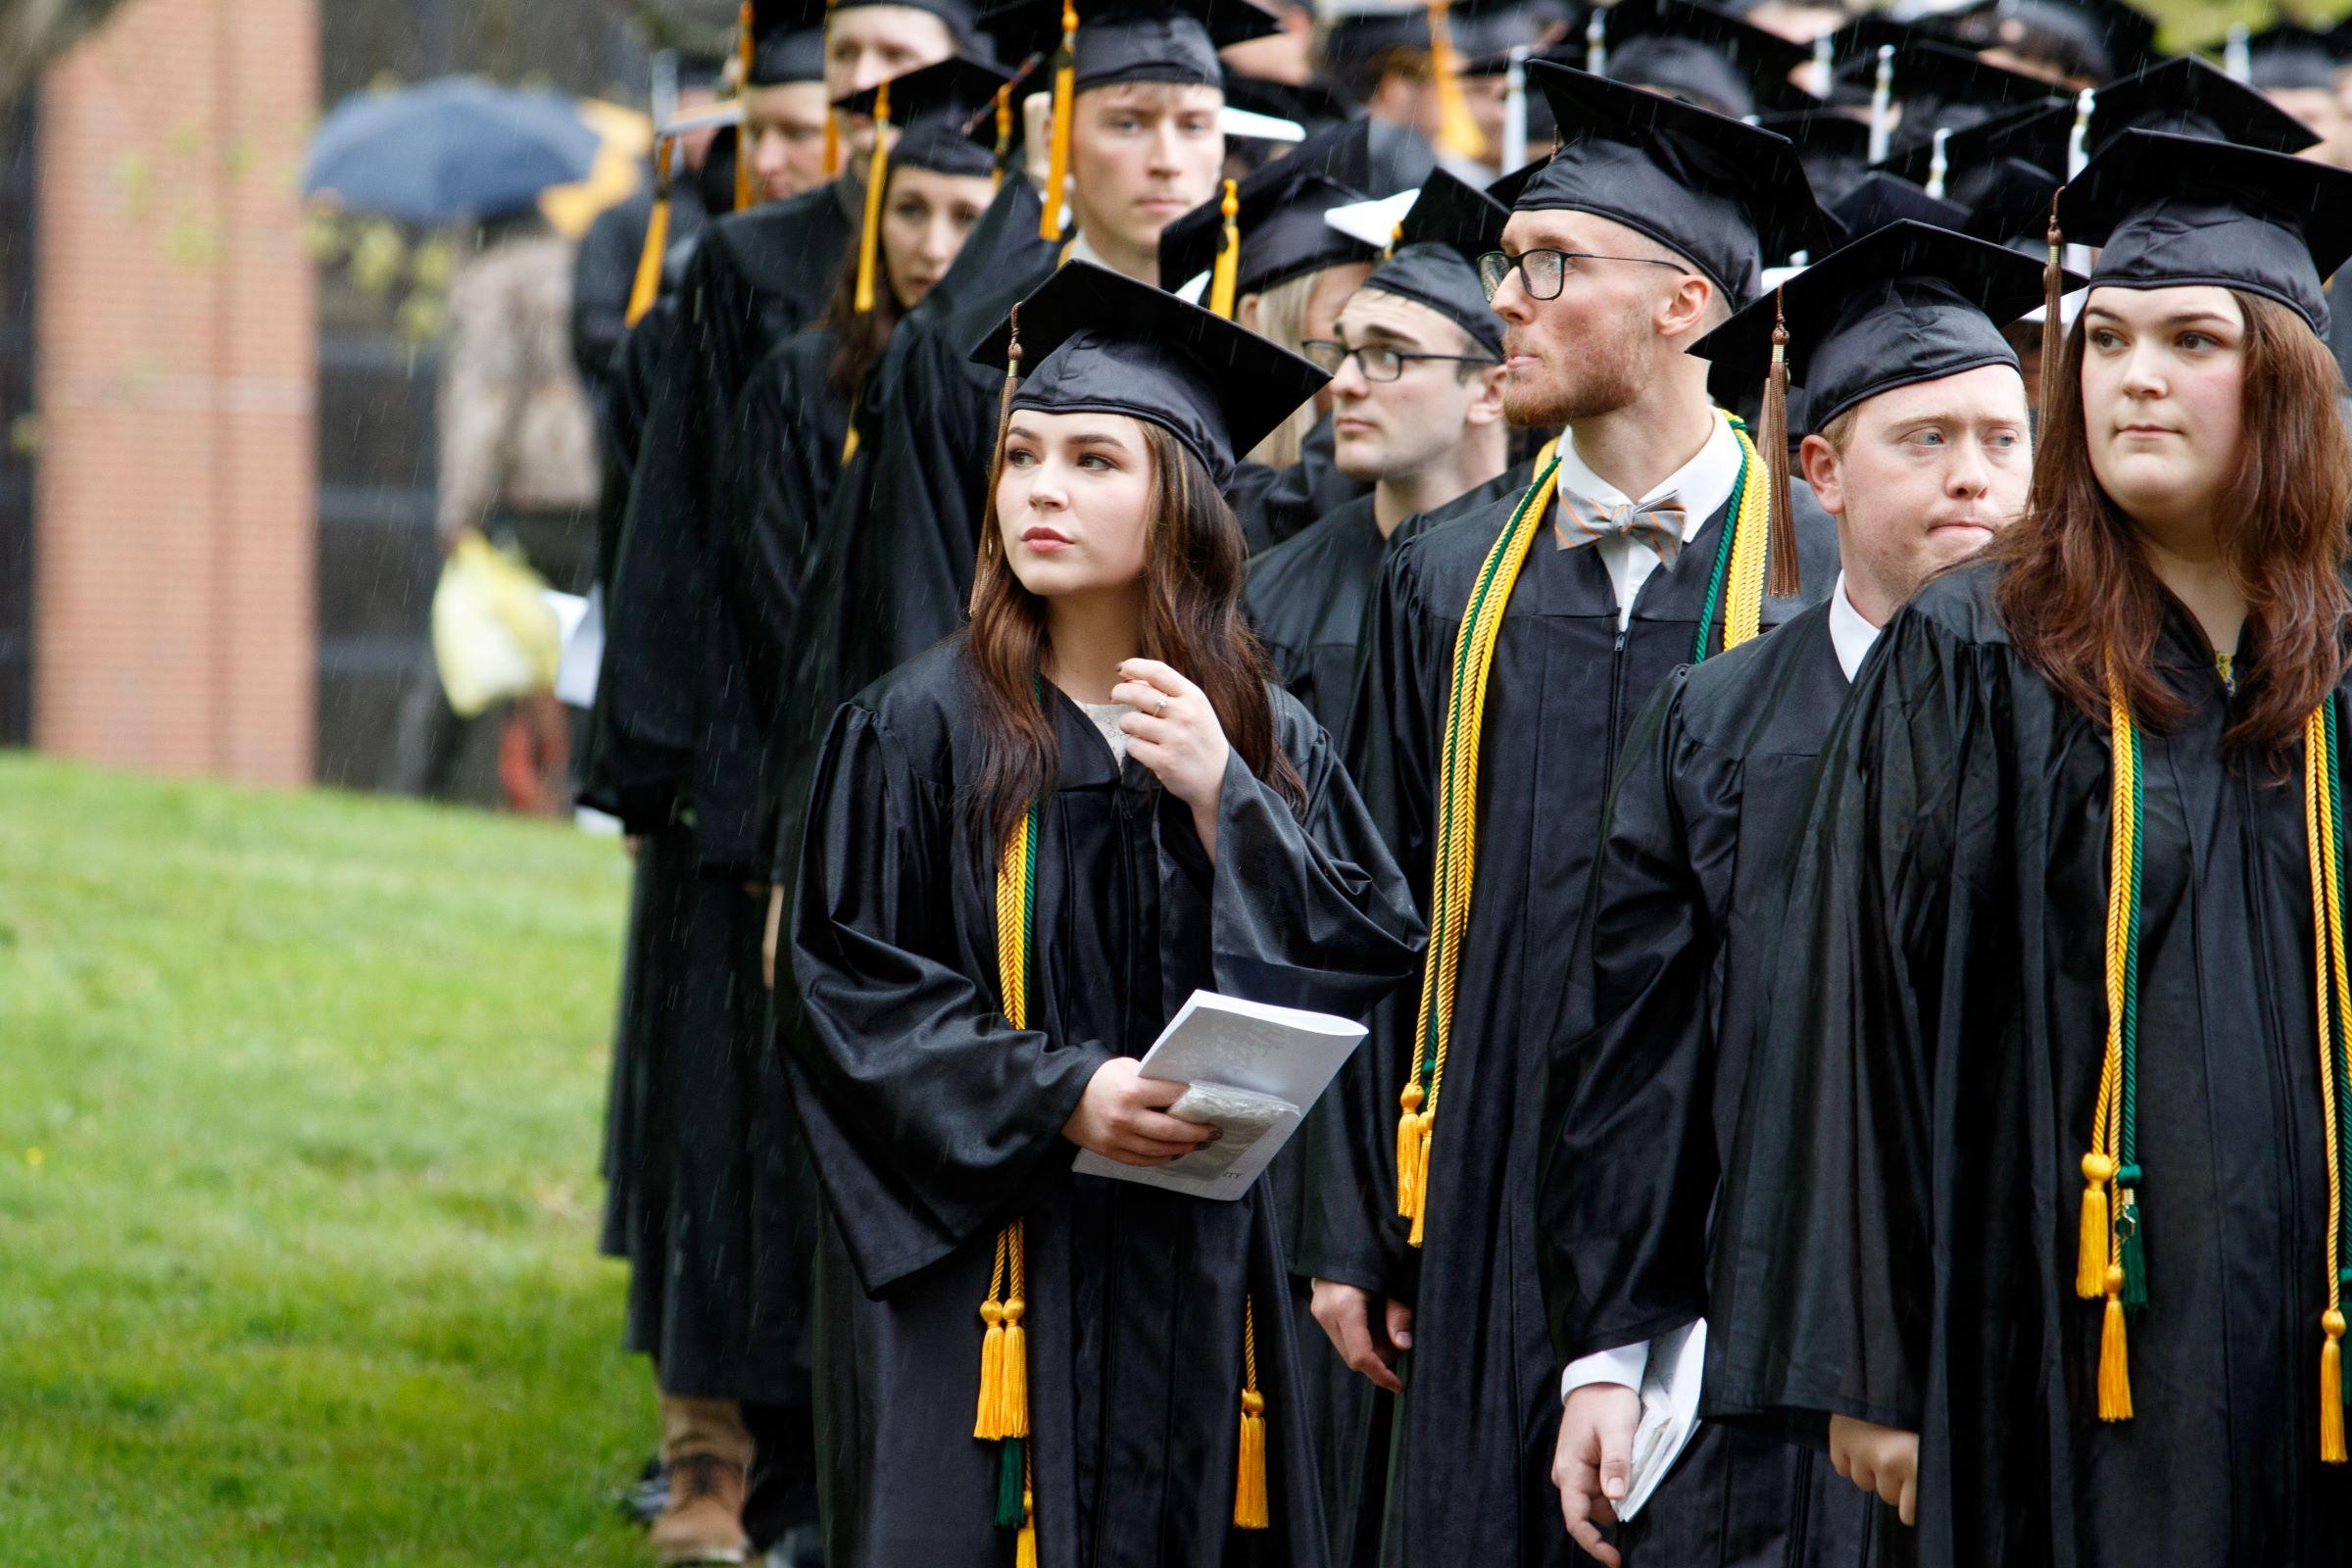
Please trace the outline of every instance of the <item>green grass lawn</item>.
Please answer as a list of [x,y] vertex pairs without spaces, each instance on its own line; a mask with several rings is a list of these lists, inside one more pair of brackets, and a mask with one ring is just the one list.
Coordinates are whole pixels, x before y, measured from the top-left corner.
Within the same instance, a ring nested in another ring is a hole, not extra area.
[[628,870],[618,846],[552,825],[330,793],[270,794],[127,776],[0,753],[0,1558],[13,1568],[291,1564],[636,1564],[644,1547],[606,1500],[654,1438],[647,1372],[618,1351],[622,1270],[594,1254],[601,1121]]

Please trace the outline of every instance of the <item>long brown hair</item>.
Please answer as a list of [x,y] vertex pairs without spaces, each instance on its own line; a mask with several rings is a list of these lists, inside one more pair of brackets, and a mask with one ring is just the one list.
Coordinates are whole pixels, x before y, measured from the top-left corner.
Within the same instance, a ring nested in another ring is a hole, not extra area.
[[[1247,554],[1240,523],[1199,461],[1159,425],[1139,419],[1153,475],[1147,530],[1141,656],[1165,662],[1197,684],[1210,701],[1232,750],[1298,812],[1305,808],[1305,784],[1276,739],[1269,690],[1270,663],[1240,609]],[[974,829],[985,845],[1002,844],[1030,804],[1050,796],[1060,767],[1058,735],[1038,686],[1048,640],[1046,603],[1019,582],[1005,554],[997,514],[995,477],[1003,472],[1001,437],[980,540],[967,637],[977,690],[976,710],[988,744],[981,784],[971,803]]]
[[[2345,667],[2352,602],[2342,575],[2352,552],[2352,448],[2338,405],[2343,379],[2328,349],[2299,317],[2273,301],[2232,289],[2246,321],[2241,449],[2230,487],[2234,503],[2217,518],[2217,540],[2232,584],[2244,599],[2261,655],[2249,670],[2240,715],[2225,736],[2226,748],[2282,753],[2298,739],[2305,718],[2336,683]],[[2039,418],[2039,445],[2026,514],[1985,552],[2005,565],[1994,596],[1997,610],[2020,653],[2062,694],[2103,726],[2108,716],[2107,668],[2111,657],[2134,718],[2160,730],[2183,718],[2187,708],[2156,669],[2155,651],[2169,598],[2135,539],[2132,524],[2099,486],[2091,466],[2081,385],[2085,330],[2080,318],[2064,339],[2063,361]]]

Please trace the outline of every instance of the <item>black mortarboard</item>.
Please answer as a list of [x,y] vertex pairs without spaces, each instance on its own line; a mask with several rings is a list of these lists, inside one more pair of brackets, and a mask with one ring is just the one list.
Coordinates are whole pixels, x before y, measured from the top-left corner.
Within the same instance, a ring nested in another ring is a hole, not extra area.
[[[2076,114],[2074,106],[2062,102],[2043,108],[2029,108],[1951,132],[1942,142],[1946,195],[1968,206],[1976,200],[1976,184],[1992,166],[2005,159],[2022,159],[2062,177],[2068,167],[2069,146]],[[1904,143],[1875,168],[1924,185],[1931,179],[1937,151],[1933,135]]]
[[1804,389],[1808,425],[1815,431],[1871,396],[1990,365],[2018,366],[1998,328],[2043,303],[2042,266],[2020,254],[1923,223],[1902,221],[1858,238],[1804,270],[1692,344],[1689,352],[1709,362],[1709,393],[1721,404],[1751,397],[1769,378],[1776,319],[1786,320],[1788,381]]
[[2291,24],[2279,24],[2244,39],[2248,84],[2259,90],[2305,90],[2333,91],[2335,76],[2346,64],[2343,48],[2331,35]]
[[1016,324],[1024,368],[1010,406],[1050,413],[1098,412],[1129,416],[1163,427],[1200,461],[1219,489],[1228,482],[1238,454],[1249,452],[1330,379],[1304,359],[1173,295],[1090,263],[1074,260],[1062,266],[971,352],[973,363],[1003,368]]
[[[1248,0],[1111,0],[1092,5],[1076,0],[1072,91],[1080,92],[1123,82],[1165,82],[1221,85],[1223,75],[1216,50],[1279,30],[1277,19]],[[981,20],[1013,55],[1053,54],[1062,38],[1063,0],[1012,0],[985,11]]]
[[2260,93],[2201,59],[2182,55],[2095,89],[2086,144],[2093,157],[2129,128],[2215,139],[2278,152],[2299,152],[2320,139],[2301,121],[2273,104]]
[[[1326,0],[1316,8],[1322,23],[1320,51],[1326,66],[1342,75],[1364,69],[1387,50],[1428,54],[1434,45],[1427,0]],[[1449,0],[1446,17],[1451,48],[1459,62],[1506,52],[1515,45],[1533,43],[1554,20],[1519,0]]]
[[754,32],[762,38],[771,30],[821,30],[830,16],[859,7],[887,5],[903,6],[934,15],[946,23],[960,46],[969,52],[985,47],[984,40],[973,37],[976,8],[972,0],[754,0]]
[[1871,130],[1867,122],[1839,109],[1820,108],[1793,113],[1760,115],[1757,124],[1790,139],[1816,199],[1827,206],[1852,189],[1868,168]]
[[1503,325],[1489,306],[1476,267],[1476,257],[1499,246],[1508,209],[1474,187],[1442,171],[1432,174],[1399,223],[1395,249],[1361,286],[1425,306],[1457,324],[1481,347],[1500,359]]
[[1298,123],[1310,135],[1356,118],[1356,108],[1327,82],[1289,83],[1244,74],[1226,66],[1222,80],[1227,106]]
[[[669,69],[673,85],[678,89],[714,88],[722,82],[727,62],[723,56],[686,50],[665,51],[670,63]],[[659,71],[662,56],[658,55],[655,60]]]
[[2063,182],[2039,165],[2020,158],[2003,158],[1984,168],[1971,183],[1976,188],[1962,231],[1974,238],[2020,248],[2037,257],[2043,255],[2052,202]]
[[755,88],[823,80],[824,43],[822,29],[792,29],[767,33],[757,39],[748,80]]
[[1836,230],[1816,203],[1792,145],[1787,138],[1701,108],[1540,60],[1529,71],[1551,104],[1561,134],[1561,148],[1518,192],[1513,207],[1521,211],[1567,210],[1587,212],[1633,228],[1687,259],[1738,305],[1754,296],[1765,261],[1823,248]]
[[[1288,156],[1267,165],[1235,184],[1238,263],[1233,274],[1233,298],[1263,291],[1290,279],[1333,266],[1377,260],[1378,250],[1325,223],[1325,213],[1391,192],[1376,187],[1371,122],[1360,119],[1308,138]],[[1227,236],[1221,194],[1165,225],[1159,239],[1160,276],[1177,285],[1213,269]]]
[[1737,119],[1766,108],[1788,113],[1819,102],[1790,79],[1792,73],[1810,62],[1811,50],[1744,21],[1736,12],[1707,0],[1621,0],[1597,13],[1605,74],[1612,80],[1652,89]]
[[1910,221],[1945,229],[1959,229],[1970,214],[1965,206],[1928,193],[1924,188],[1883,172],[1869,172],[1843,196],[1826,207],[1847,236],[1860,237],[1898,221]]
[[887,90],[887,119],[899,132],[888,154],[890,166],[919,168],[956,175],[986,175],[995,172],[993,103],[999,88],[1013,78],[1013,73],[989,61],[954,56],[835,100],[835,108],[854,115],[874,117]]
[[2125,0],[1983,0],[1958,12],[1946,14],[1938,21],[1960,40],[1974,49],[1997,49],[2021,59],[2046,64],[2068,78],[2096,82],[2137,70],[2153,56],[2157,24],[2154,18]]
[[2254,293],[2286,305],[2324,335],[2328,318],[2322,284],[2352,253],[2352,172],[2281,154],[2176,134],[2132,129],[2108,146],[2064,189],[2058,212],[2067,240],[2103,247],[2089,280],[2093,287],[2154,288],[2209,284]]
[[2039,105],[2052,95],[2052,86],[2042,79],[1986,62],[1964,47],[1916,35],[1882,56],[1875,50],[1855,54],[1837,69],[1835,100],[1841,103],[1868,104],[1875,100],[1878,74],[1885,64],[1891,103],[1902,110],[1901,135],[1907,140],[1925,136],[1937,127],[1959,130],[2023,107]]

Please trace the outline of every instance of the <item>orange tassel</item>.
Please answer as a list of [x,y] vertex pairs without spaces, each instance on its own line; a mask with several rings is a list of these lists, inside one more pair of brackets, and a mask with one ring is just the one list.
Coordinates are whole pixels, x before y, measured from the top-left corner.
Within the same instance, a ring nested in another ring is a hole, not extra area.
[[1001,1438],[1025,1438],[1030,1434],[1026,1365],[1025,1331],[1021,1323],[1026,1304],[1020,1297],[1008,1297],[1003,1306],[1004,1326]]
[[662,139],[657,158],[657,192],[624,318],[626,324],[636,326],[658,299],[670,223],[672,159],[675,141]]
[[1400,1097],[1400,1113],[1397,1125],[1396,1164],[1397,1172],[1397,1212],[1400,1218],[1413,1219],[1420,1207],[1421,1174],[1416,1157],[1420,1148],[1420,1119],[1417,1113],[1424,1099],[1424,1092],[1417,1079],[1407,1084]]
[[2132,1419],[2133,1414],[2129,1377],[2125,1314],[2121,1299],[2124,1273],[2119,1266],[2106,1270],[2105,1287],[2106,1298],[2097,1380],[2098,1415],[2102,1421],[2117,1422]]
[[1005,1340],[1004,1307],[993,1298],[983,1303],[980,1310],[986,1325],[982,1355],[980,1384],[973,1436],[977,1439],[993,1442],[1004,1438],[1004,1398]]
[[1788,484],[1788,431],[1787,408],[1788,373],[1786,352],[1789,336],[1781,308],[1781,293],[1775,290],[1776,318],[1772,340],[1772,353],[1760,424],[1769,483],[1768,564],[1767,595],[1784,599],[1798,597],[1802,589]]
[[1266,1476],[1264,1398],[1256,1390],[1244,1390],[1241,1402],[1240,1441],[1234,1510],[1234,1525],[1244,1530],[1265,1530],[1270,1522]]
[[1024,1490],[1024,1520],[1016,1535],[1015,1568],[1038,1568],[1038,1550],[1032,1493]]
[[1414,1118],[1416,1125],[1412,1157],[1415,1188],[1408,1244],[1414,1247],[1423,1245],[1428,1205],[1429,1165],[1434,1129],[1434,1112],[1423,1112]]
[[1459,81],[1459,58],[1451,43],[1448,17],[1448,0],[1432,0],[1429,6],[1430,51],[1433,84],[1438,104],[1438,125],[1435,140],[1439,148],[1469,160],[1484,160],[1487,141],[1470,111]]
[[2040,411],[2046,418],[2057,404],[2062,376],[2062,361],[2066,334],[2062,319],[2063,282],[2063,236],[2058,215],[2058,197],[2053,194],[2046,231],[2047,250],[2044,272],[2044,316],[2039,382]]
[[1049,242],[1058,242],[1062,237],[1061,216],[1069,172],[1072,118],[1074,111],[1074,42],[1078,20],[1073,0],[1063,0],[1061,17],[1062,32],[1054,74],[1048,174],[1040,222],[1040,237]]
[[1238,223],[1238,201],[1237,182],[1229,178],[1224,181],[1220,209],[1223,221],[1221,243],[1213,268],[1205,304],[1211,313],[1225,319],[1232,320],[1236,307],[1241,238]]
[[2347,1462],[2347,1455],[2340,1342],[2345,1330],[2346,1318],[2340,1310],[2332,1307],[2324,1314],[2323,1322],[2326,1338],[2322,1352],[2320,1408],[2321,1428],[2321,1457],[2324,1463],[2340,1464]]
[[2082,1168],[2085,1181],[2081,1212],[2076,1289],[2079,1298],[2095,1299],[2103,1294],[2111,1247],[2111,1232],[2107,1187],[2117,1168],[2114,1158],[2093,1152],[2082,1157]]
[[[738,55],[739,76],[737,92],[739,98],[747,98],[753,88],[751,79],[756,58],[755,7],[751,0],[742,0],[739,11]],[[738,134],[735,173],[734,211],[747,211],[754,203],[753,174],[754,138],[747,123]]]
[[854,312],[866,314],[874,308],[879,256],[878,241],[879,222],[887,177],[890,120],[889,82],[885,81],[878,87],[874,112],[873,144],[867,172],[853,304]]

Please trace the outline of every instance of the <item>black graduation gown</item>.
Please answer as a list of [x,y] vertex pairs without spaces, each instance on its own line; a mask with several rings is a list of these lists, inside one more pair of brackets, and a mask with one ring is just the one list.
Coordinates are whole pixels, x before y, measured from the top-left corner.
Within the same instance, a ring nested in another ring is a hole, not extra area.
[[[1412,969],[1421,935],[1404,887],[1326,738],[1296,701],[1274,692],[1278,739],[1309,789],[1303,822],[1236,759],[1225,777],[1213,872],[1193,834],[1189,811],[1136,762],[1121,769],[1084,712],[1047,686],[1063,757],[1057,790],[1043,813],[1036,880],[1032,1029],[1015,1033],[997,1009],[996,853],[974,839],[967,805],[984,760],[961,635],[906,664],[839,711],[819,768],[794,922],[793,957],[811,1029],[792,1046],[796,1097],[830,1203],[819,1271],[820,1449],[826,1456],[828,1561],[838,1567],[1009,1563],[1012,1534],[991,1526],[997,1454],[970,1437],[994,1237],[1013,1215],[1026,1219],[1028,1368],[1040,1561],[1068,1566],[1324,1562],[1323,1533],[1289,1314],[1268,1308],[1286,1289],[1281,1240],[1261,1190],[1223,1204],[1074,1173],[1061,1128],[1101,1063],[1144,1052],[1186,997],[1200,988],[1359,1016]],[[1239,1533],[1232,1526],[1245,1293],[1255,1295],[1258,1377],[1267,1399],[1270,1530]]]
[[[1494,657],[1484,722],[1474,902],[1462,948],[1450,1056],[1434,1140],[1425,1247],[1412,1250],[1395,1207],[1395,1119],[1413,1042],[1413,987],[1380,1012],[1371,1038],[1316,1110],[1299,1270],[1415,1304],[1416,1318],[1390,1461],[1383,1562],[1567,1565],[1582,1556],[1566,1536],[1548,1474],[1556,1431],[1559,1370],[1545,1325],[1533,1250],[1541,1095],[1531,1092],[1559,1006],[1606,790],[1634,714],[1655,686],[1690,658],[1728,502],[1642,587],[1623,634],[1607,568],[1595,549],[1557,550],[1548,529],[1534,544],[1507,607]],[[1350,725],[1350,770],[1417,891],[1429,887],[1439,752],[1456,630],[1478,571],[1518,502],[1511,496],[1425,533],[1395,551],[1381,580]],[[1800,485],[1795,496],[1806,588],[1819,598],[1835,579],[1835,529]],[[1767,626],[1802,607],[1767,602]]]
[[1369,495],[1370,485],[1348,477],[1337,467],[1334,453],[1335,436],[1327,415],[1312,426],[1301,444],[1299,460],[1289,467],[1277,468],[1250,462],[1240,463],[1224,490],[1253,553],[1286,542],[1341,506]]
[[[1722,1158],[1735,1134],[1756,1017],[1818,754],[1848,692],[1824,602],[1745,645],[1671,675],[1636,719],[1611,795],[1548,1074],[1537,1244],[1559,1361],[1652,1339],[1708,1314],[1705,1286],[1708,1228]],[[1615,1535],[1632,1568],[1667,1563],[1675,1568],[1848,1568],[1873,1561],[1880,1504],[1833,1471],[1823,1453],[1770,1434],[1707,1424],[1640,1514]]]
[[2111,785],[2107,736],[2014,654],[1991,604],[1996,564],[1980,564],[1934,580],[1888,627],[1824,754],[1722,1212],[1712,1299],[1726,1328],[1719,1403],[1813,1425],[1838,1412],[1922,1433],[1917,1549],[1923,1563],[1945,1565],[2343,1564],[2352,1535],[2352,1475],[2318,1462],[2318,1381],[2326,1212],[2312,935],[2299,755],[2278,781],[2263,763],[2224,762],[2219,742],[2231,709],[2197,627],[2174,606],[2156,649],[2168,682],[2193,709],[2173,734],[2146,734],[2139,1069],[2141,1214],[2150,1302],[2129,1325],[2134,1420],[2101,1424],[2094,1396],[2102,1312],[2073,1295],[2079,1205],[2106,1033],[2103,956]]
[[[655,198],[649,175],[648,188],[599,215],[581,239],[574,258],[570,318],[570,339],[575,365],[584,383],[601,399],[607,390],[617,348],[628,329],[626,316],[652,216]],[[671,248],[694,239],[709,219],[694,179],[681,177],[672,186],[667,239]]]

